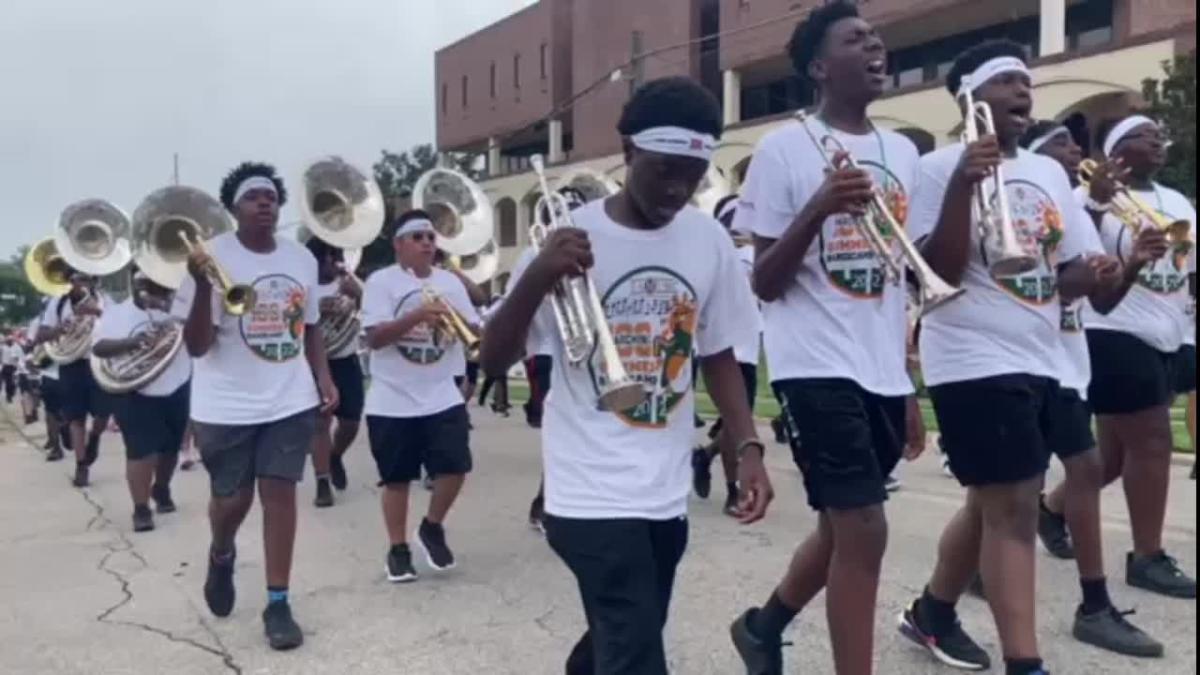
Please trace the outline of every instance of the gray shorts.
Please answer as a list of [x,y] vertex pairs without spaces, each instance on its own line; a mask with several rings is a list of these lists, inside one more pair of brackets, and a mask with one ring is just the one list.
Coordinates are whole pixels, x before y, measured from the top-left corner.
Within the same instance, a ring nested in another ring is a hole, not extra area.
[[210,477],[212,496],[217,497],[232,497],[244,489],[252,487],[258,478],[272,478],[298,483],[302,481],[308,455],[313,444],[317,423],[317,416],[315,408],[274,422],[252,425],[225,425],[194,422],[195,441]]

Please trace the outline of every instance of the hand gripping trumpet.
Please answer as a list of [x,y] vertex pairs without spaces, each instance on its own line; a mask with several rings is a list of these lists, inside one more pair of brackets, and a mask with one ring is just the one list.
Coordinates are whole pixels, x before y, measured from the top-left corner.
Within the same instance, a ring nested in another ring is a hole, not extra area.
[[[606,313],[591,276],[583,275],[562,279],[551,292],[550,300],[564,347],[564,356],[572,367],[584,367],[599,349],[600,369],[603,379],[600,383],[599,408],[608,411],[620,411],[633,409],[648,399],[646,388],[631,378],[625,369],[607,321]],[[535,251],[541,252],[552,233],[558,229],[574,227],[568,206],[562,196],[550,189],[542,156],[536,155],[531,158],[531,164],[539,179],[546,218],[543,223],[541,207],[536,208],[534,222],[530,229],[531,241]]]
[[205,273],[220,293],[225,311],[232,316],[242,316],[252,309],[256,302],[256,293],[253,287],[247,284],[235,284],[225,271],[216,261],[203,241],[184,231],[179,231],[179,238],[189,252],[199,250],[208,256],[208,262]]
[[422,287],[422,297],[426,303],[441,307],[446,312],[438,323],[437,330],[461,343],[464,347],[468,360],[474,360],[478,359],[481,342],[480,338],[471,328],[464,317],[439,293],[432,286],[426,285]]
[[[904,279],[905,261],[911,270],[919,286],[921,310],[923,314],[931,311],[959,297],[966,291],[954,287],[940,277],[921,255],[906,233],[903,224],[898,220],[888,204],[882,191],[876,186],[866,215],[855,219],[857,228],[875,254],[883,262],[885,279],[898,286]],[[861,169],[859,165],[838,139],[831,134],[818,138],[807,123],[808,115],[802,111],[795,116],[832,170]],[[889,233],[900,246],[899,256],[894,252],[888,237]],[[839,155],[843,155],[845,159],[839,161]]]
[[[1190,254],[1194,246],[1191,236],[1191,223],[1186,220],[1171,220],[1152,207],[1130,190],[1128,186],[1118,181],[1114,181],[1115,193],[1111,203],[1111,214],[1130,230],[1135,238],[1147,224],[1165,233],[1173,247],[1175,255],[1185,257]],[[1081,185],[1089,189],[1100,172],[1100,164],[1091,158],[1080,163],[1078,174]]]

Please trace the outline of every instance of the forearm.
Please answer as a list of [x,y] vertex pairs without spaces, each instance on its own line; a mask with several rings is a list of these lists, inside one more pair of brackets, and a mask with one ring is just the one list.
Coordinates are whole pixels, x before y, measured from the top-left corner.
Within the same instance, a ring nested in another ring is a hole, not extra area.
[[1119,283],[1115,285],[1100,285],[1088,296],[1094,310],[1102,315],[1106,315],[1113,311],[1124,299],[1135,284],[1142,268],[1141,264],[1125,266]]
[[728,349],[718,354],[701,359],[701,367],[705,378],[706,388],[721,416],[725,430],[734,442],[739,443],[758,437],[753,415],[745,391],[745,383],[732,349]]
[[481,349],[480,366],[489,377],[504,377],[509,368],[522,358],[525,352],[529,329],[543,301],[553,285],[540,278],[531,268],[518,282],[501,306],[488,322],[486,326]]
[[772,240],[756,237],[756,261],[753,278],[756,295],[766,302],[773,302],[781,298],[794,280],[810,246],[816,238],[826,217],[813,209],[806,207],[796,217],[780,239]]
[[966,186],[951,183],[946,194],[939,219],[934,229],[921,246],[921,253],[937,274],[954,286],[960,286],[968,263],[971,244],[972,210],[972,191]]
[[127,339],[115,339],[98,341],[93,347],[92,352],[96,357],[103,359],[107,359],[116,357],[133,352],[140,347],[141,342],[137,339],[129,338]]
[[319,383],[331,381],[331,375],[322,332],[317,325],[307,325],[305,333],[305,354],[315,381]]
[[197,283],[195,296],[183,329],[184,342],[190,357],[199,358],[207,354],[215,340],[215,328],[213,324],[212,307],[212,285],[206,280]]
[[1089,297],[1100,290],[1100,285],[1096,281],[1096,275],[1086,262],[1081,258],[1061,265],[1057,272],[1057,282],[1059,294],[1063,301],[1069,303],[1084,297]]

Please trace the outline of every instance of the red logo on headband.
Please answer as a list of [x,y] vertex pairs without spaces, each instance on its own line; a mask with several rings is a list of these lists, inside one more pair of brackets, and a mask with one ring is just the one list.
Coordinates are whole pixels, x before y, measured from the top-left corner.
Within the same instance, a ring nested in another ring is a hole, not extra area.
[[704,150],[704,142],[700,139],[692,139],[690,145],[690,150],[700,151]]

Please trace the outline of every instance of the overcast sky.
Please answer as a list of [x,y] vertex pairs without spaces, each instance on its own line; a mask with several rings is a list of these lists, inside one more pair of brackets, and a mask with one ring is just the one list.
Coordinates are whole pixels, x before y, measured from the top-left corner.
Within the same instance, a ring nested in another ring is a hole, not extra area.
[[181,180],[215,194],[223,174],[243,159],[261,159],[275,163],[291,181],[309,159],[337,153],[367,168],[384,148],[399,150],[434,139],[433,51],[530,3],[534,0],[0,0],[0,256],[6,257],[20,245],[49,234],[63,207],[80,198],[104,197],[131,211],[147,193],[171,182],[173,152],[181,155]]

